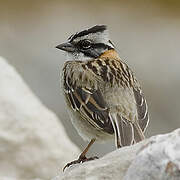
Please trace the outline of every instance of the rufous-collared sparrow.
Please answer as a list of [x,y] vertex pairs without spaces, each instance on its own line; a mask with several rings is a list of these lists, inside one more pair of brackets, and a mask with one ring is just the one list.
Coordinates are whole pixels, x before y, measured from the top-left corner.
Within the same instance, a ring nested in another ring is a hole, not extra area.
[[147,104],[138,81],[132,71],[125,62],[122,61],[109,37],[108,31],[106,25],[97,25],[95,26],[77,33],[71,36],[66,43],[61,44],[55,47],[67,52],[68,61],[65,62],[62,75],[62,86],[67,106],[73,125],[84,140],[91,141],[79,157],[79,159],[67,164],[65,168],[73,164],[90,160],[95,158],[86,158],[86,154],[90,146],[96,141],[102,142],[115,137],[115,143],[117,148],[125,146],[131,145],[144,139],[144,133],[149,121]]

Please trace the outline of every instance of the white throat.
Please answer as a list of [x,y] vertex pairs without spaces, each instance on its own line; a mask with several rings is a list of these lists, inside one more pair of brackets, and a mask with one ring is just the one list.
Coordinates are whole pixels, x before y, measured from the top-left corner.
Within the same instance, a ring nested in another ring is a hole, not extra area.
[[85,56],[82,52],[75,53],[77,52],[73,53],[66,52],[66,60],[69,61],[77,60],[78,61],[84,61],[92,59],[93,58],[89,57]]

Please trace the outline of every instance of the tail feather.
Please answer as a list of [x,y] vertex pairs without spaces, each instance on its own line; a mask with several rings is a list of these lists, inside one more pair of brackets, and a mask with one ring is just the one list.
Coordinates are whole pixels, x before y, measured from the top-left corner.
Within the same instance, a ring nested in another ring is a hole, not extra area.
[[133,125],[134,133],[134,139],[136,143],[144,139],[145,139],[144,133],[143,132],[140,126],[136,121]]
[[134,131],[132,123],[131,123],[120,115],[118,114],[112,114],[111,117],[112,124],[114,129],[115,135],[115,143],[117,148],[119,148],[123,146],[125,146],[132,145],[134,141]]

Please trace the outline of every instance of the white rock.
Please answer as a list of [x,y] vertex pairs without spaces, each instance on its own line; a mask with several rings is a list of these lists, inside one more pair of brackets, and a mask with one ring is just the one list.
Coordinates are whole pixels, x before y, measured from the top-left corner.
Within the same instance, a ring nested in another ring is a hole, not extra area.
[[139,144],[134,145],[132,149],[132,147],[125,147],[112,152],[97,160],[89,161],[66,170],[63,175],[60,175],[54,179],[52,180],[85,180],[83,179],[90,180],[99,180],[103,179],[112,180],[119,180],[123,178],[129,166],[135,157],[137,152],[139,151],[142,146],[140,142]]
[[35,96],[27,86],[19,75],[12,66],[7,63],[4,59],[0,57],[0,178],[1,180],[5,177],[11,179],[31,179],[36,178],[49,179],[58,173],[68,161],[70,161],[79,154],[79,151],[75,145],[70,141],[65,132],[65,131],[56,115],[45,107]]
[[133,176],[133,180],[145,180],[143,179],[150,180],[180,180],[180,129],[177,130],[171,133],[164,135],[159,135],[151,138],[148,143],[144,148],[136,157],[132,164],[130,166],[124,179],[125,180],[131,180]]
[[143,180],[180,180],[180,129],[179,129],[171,133],[163,135],[158,135],[134,145],[128,147],[124,147],[113,152],[108,154],[100,159],[84,163],[74,167],[67,169],[63,175],[60,175],[52,180],[98,180],[104,179],[109,180]]

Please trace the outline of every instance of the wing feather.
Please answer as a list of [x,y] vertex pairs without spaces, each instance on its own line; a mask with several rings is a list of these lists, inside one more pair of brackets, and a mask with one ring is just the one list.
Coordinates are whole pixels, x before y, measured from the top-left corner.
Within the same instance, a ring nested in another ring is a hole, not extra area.
[[110,119],[108,111],[108,108],[99,90],[86,91],[82,88],[80,87],[76,87],[72,90],[66,91],[66,95],[68,98],[69,102],[75,111],[78,111],[81,115],[83,117],[92,125],[99,129],[111,134],[114,132]]
[[142,130],[142,132],[145,132],[147,126],[149,121],[148,108],[146,100],[143,95],[141,90],[139,89],[133,89],[134,93],[134,95],[136,102],[137,109],[138,119],[138,123],[140,127]]

